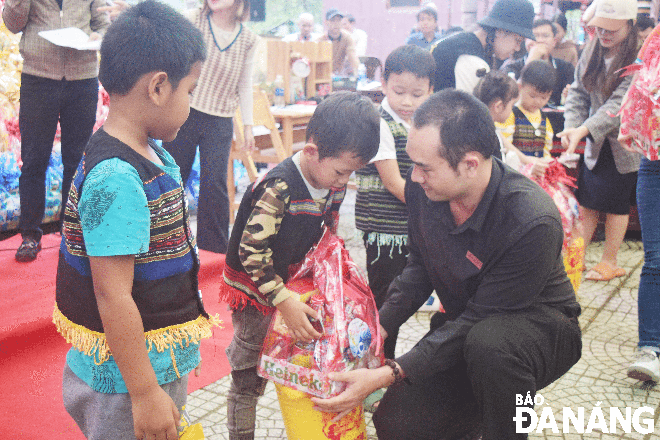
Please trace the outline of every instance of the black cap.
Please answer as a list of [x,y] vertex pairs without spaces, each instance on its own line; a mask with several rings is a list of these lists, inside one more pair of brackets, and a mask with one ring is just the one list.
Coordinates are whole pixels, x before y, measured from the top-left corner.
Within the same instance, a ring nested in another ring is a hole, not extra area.
[[344,14],[340,12],[337,8],[332,8],[327,10],[325,18],[327,19],[325,20],[330,20],[337,16],[344,17]]
[[527,0],[497,0],[487,16],[477,23],[478,24],[498,29],[509,31],[530,39],[535,40],[532,29],[535,14],[533,4]]

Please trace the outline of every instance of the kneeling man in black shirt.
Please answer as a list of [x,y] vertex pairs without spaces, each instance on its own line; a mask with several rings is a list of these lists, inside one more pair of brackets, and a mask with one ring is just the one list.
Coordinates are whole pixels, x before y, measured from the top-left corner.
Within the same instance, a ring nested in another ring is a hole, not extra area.
[[430,330],[412,350],[381,368],[332,374],[331,379],[348,382],[346,391],[333,399],[313,399],[319,409],[334,412],[350,411],[377,388],[389,386],[373,418],[380,439],[457,439],[482,430],[482,439],[524,439],[528,435],[515,433],[516,395],[531,396],[563,375],[579,360],[581,353],[580,308],[565,271],[561,254],[563,235],[561,220],[555,204],[540,186],[490,156],[498,142],[487,107],[467,93],[447,89],[432,96],[415,112],[406,150],[415,165],[407,175],[405,195],[409,213],[409,258],[403,273],[391,284],[386,302],[379,311],[384,336],[396,330],[436,291],[445,311],[432,317]]

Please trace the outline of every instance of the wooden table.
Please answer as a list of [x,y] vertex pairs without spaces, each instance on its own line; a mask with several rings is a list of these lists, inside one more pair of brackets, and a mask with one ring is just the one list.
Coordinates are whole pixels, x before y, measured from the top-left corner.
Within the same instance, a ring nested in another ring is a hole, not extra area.
[[271,112],[274,118],[280,123],[282,131],[282,140],[284,148],[288,157],[293,153],[292,148],[294,141],[294,127],[306,125],[309,121],[317,106],[309,105],[290,105],[292,106],[280,107],[271,107]]

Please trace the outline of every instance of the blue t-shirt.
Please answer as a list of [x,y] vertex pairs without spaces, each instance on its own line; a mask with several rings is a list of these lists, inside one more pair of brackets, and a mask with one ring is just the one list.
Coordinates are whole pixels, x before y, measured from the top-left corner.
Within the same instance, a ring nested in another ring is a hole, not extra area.
[[[98,163],[86,176],[78,207],[87,255],[98,257],[124,255],[133,255],[145,252],[149,249],[150,235],[150,213],[145,192],[138,172],[132,165],[118,158],[111,158]],[[67,364],[75,374],[96,391],[108,393],[126,393],[127,389],[120,372],[112,356],[104,363],[97,365],[94,356],[88,356],[72,347],[67,354]],[[148,354],[160,385],[170,383],[178,378],[177,373],[181,376],[187,374],[196,367],[201,359],[199,352],[199,344],[191,343],[183,347],[178,345],[159,353],[154,346]],[[155,151],[163,163],[157,166],[177,181],[181,182],[180,169],[167,151],[159,147]],[[173,363],[173,357],[176,362],[176,369]]]

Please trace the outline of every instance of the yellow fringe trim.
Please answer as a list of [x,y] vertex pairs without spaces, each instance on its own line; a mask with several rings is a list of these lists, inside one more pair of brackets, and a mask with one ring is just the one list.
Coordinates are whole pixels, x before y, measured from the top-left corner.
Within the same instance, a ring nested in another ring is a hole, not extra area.
[[[222,322],[217,315],[206,318],[200,315],[197,319],[185,323],[150,331],[144,333],[148,351],[155,348],[160,354],[169,348],[173,348],[178,344],[181,348],[188,347],[190,343],[198,343],[203,339],[211,337],[213,327],[221,327]],[[100,365],[109,359],[112,354],[104,333],[96,332],[74,323],[64,316],[56,306],[53,313],[53,321],[59,333],[76,349],[88,356],[93,356],[95,364]]]

